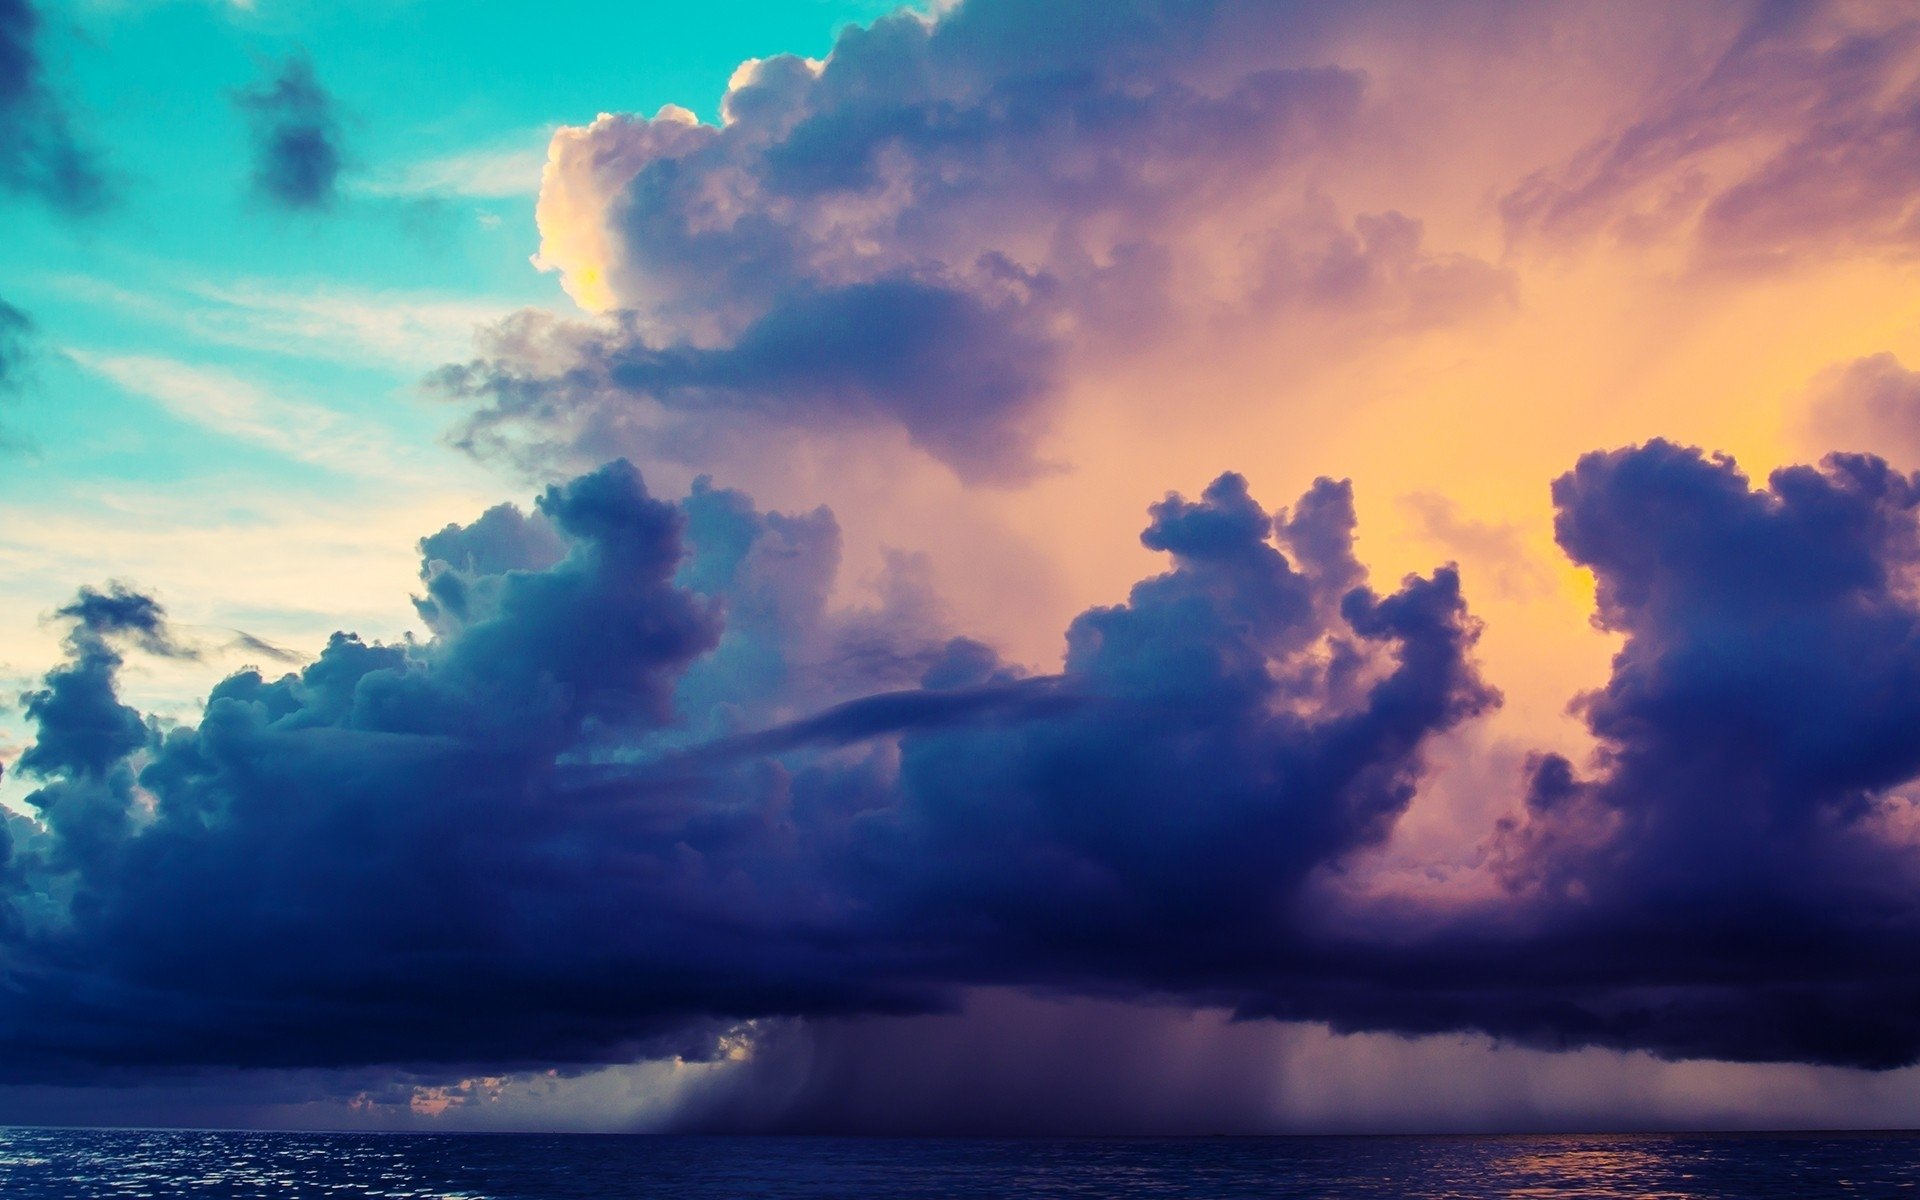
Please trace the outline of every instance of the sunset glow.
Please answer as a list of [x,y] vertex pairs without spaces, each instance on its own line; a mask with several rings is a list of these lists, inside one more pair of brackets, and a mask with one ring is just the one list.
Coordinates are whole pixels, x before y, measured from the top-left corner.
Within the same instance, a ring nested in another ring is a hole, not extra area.
[[[1298,4],[1251,0],[749,3],[717,16],[668,6],[239,3],[1,3],[0,196],[11,232],[0,240],[0,1122],[850,1132],[1167,1132],[1905,1126],[1920,1118],[1920,288],[1920,13],[1887,3]],[[1612,1151],[1579,1149],[1555,1169],[1609,1173]]]

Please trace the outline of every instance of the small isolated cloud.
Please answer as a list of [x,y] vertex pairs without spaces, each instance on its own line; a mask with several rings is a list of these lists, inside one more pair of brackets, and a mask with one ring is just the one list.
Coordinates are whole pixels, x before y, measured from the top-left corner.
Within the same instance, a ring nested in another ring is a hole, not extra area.
[[98,209],[107,199],[106,179],[96,156],[74,133],[64,105],[47,84],[40,46],[45,20],[30,0],[0,0],[0,188],[37,197],[59,210],[77,213]]
[[253,143],[253,182],[256,195],[275,206],[296,212],[329,208],[338,197],[338,179],[344,164],[340,125],[331,94],[320,84],[310,60],[303,54],[294,54],[270,80],[237,92],[233,102],[248,119]]

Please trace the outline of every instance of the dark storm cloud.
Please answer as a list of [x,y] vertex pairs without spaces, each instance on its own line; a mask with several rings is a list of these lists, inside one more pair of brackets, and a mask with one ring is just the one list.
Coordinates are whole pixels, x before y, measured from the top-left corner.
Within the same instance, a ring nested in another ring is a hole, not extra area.
[[[1758,491],[1726,460],[1658,442],[1585,458],[1554,486],[1560,544],[1599,581],[1599,622],[1625,639],[1608,685],[1578,702],[1602,749],[1585,769],[1548,754],[1531,764],[1523,816],[1503,823],[1488,847],[1503,893],[1446,911],[1383,900],[1307,898],[1295,918],[1254,931],[1250,915],[1276,911],[1266,887],[1311,850],[1281,816],[1209,843],[1206,872],[1193,871],[1181,838],[1207,836],[1209,806],[1189,808],[1190,782],[1150,781],[1165,827],[1127,805],[1139,767],[1123,758],[1083,804],[1094,835],[1115,846],[1140,838],[1139,862],[1167,873],[1144,918],[1107,943],[1085,905],[1113,875],[1054,870],[1052,892],[1007,898],[994,934],[1007,961],[1036,950],[1030,969],[1052,983],[1132,977],[1136,988],[1107,994],[1205,997],[1247,1016],[1325,1022],[1338,1031],[1477,1032],[1547,1050],[1599,1046],[1671,1057],[1897,1067],[1920,1057],[1920,880],[1913,869],[1920,751],[1920,482],[1858,455],[1778,472]],[[734,1083],[697,1097],[683,1117],[692,1127],[771,1130],[1188,1128],[1148,1100],[1115,1105],[1110,1057],[1081,1070],[1052,1060],[1040,1083],[1019,1083],[1025,1057],[944,1063],[939,1022],[924,1055],[904,1051],[900,1023],[826,1022],[798,1056],[781,1039]],[[1200,547],[1233,544],[1232,504],[1163,519]],[[974,921],[998,900],[942,886],[944,858],[928,854],[915,883]],[[1060,817],[1007,838],[1001,858],[1016,869],[1013,842],[1046,850],[1069,825]],[[1050,1096],[1042,1112],[994,1102],[996,1070],[1016,1092]],[[1261,867],[1241,873],[1232,852],[1270,827],[1290,835],[1254,849]],[[1021,1040],[1024,1023],[982,1015],[974,1036]],[[976,753],[961,781],[1019,755]],[[952,1100],[928,1099],[919,1071],[953,1084]],[[997,839],[1001,805],[975,827]],[[1207,1075],[1237,1087],[1233,1067]]]
[[164,657],[191,657],[172,637],[159,604],[116,584],[105,592],[83,587],[76,599],[56,613],[71,623],[65,641],[67,663],[46,676],[42,687],[21,697],[26,716],[39,730],[35,741],[16,759],[17,772],[42,784],[26,798],[50,835],[49,866],[62,870],[84,870],[98,866],[116,844],[128,836],[135,797],[135,773],[127,760],[150,741],[152,730],[143,715],[117,698],[117,673],[123,663],[122,642]]
[[1591,765],[1540,755],[1530,767],[1523,808],[1488,843],[1498,896],[1425,911],[1331,886],[1346,861],[1384,838],[1421,784],[1428,743],[1496,702],[1470,664],[1476,631],[1450,568],[1377,594],[1354,557],[1349,489],[1322,479],[1291,509],[1270,516],[1236,475],[1155,505],[1142,539],[1170,568],[1073,622],[1061,673],[1030,677],[932,621],[907,588],[874,608],[832,608],[839,535],[831,513],[775,514],[703,481],[677,506],[653,499],[621,462],[422,540],[426,640],[385,646],[341,633],[303,670],[274,679],[245,670],[216,685],[196,725],[151,721],[117,695],[125,655],[187,653],[151,600],[123,588],[84,592],[63,610],[70,658],[24,700],[39,737],[18,759],[36,819],[9,818],[0,1035],[15,1077],[153,1066],[494,1068],[708,1054],[743,1019],[941,1011],[982,985],[1218,1004],[1246,1015],[1406,1033],[1476,1030],[1535,1046],[1605,1045],[1675,1056],[1893,1066],[1920,1058],[1920,898],[1910,864],[1920,768],[1920,484],[1865,456],[1780,471],[1758,492],[1725,460],[1660,443],[1585,458],[1554,486],[1560,544],[1599,581],[1599,621],[1624,639],[1610,682],[1578,703],[1602,750]]
[[940,1009],[968,982],[1003,978],[1097,988],[1232,989],[1292,930],[1288,901],[1307,872],[1379,837],[1410,795],[1425,738],[1490,703],[1465,658],[1474,633],[1447,571],[1380,597],[1365,587],[1350,553],[1351,509],[1344,486],[1324,482],[1277,524],[1227,475],[1198,500],[1157,504],[1146,542],[1173,555],[1173,569],[1076,622],[1062,675],[1024,678],[981,645],[929,628],[908,597],[865,609],[827,609],[838,541],[830,514],[758,514],[744,496],[702,485],[679,507],[649,498],[631,467],[619,463],[546,493],[531,516],[503,507],[422,541],[430,641],[384,646],[339,633],[307,668],[274,680],[246,670],[217,684],[197,725],[163,728],[116,697],[124,651],[175,652],[155,605],[126,590],[84,593],[68,608],[70,658],[28,702],[40,738],[20,759],[40,821],[13,820],[6,952],[17,987],[0,999],[0,1031],[15,1075],[152,1064],[284,1066],[592,1062],[712,1051],[718,1032],[746,1017]]
[[[788,55],[748,64],[726,94],[723,125],[699,125],[683,110],[607,117],[556,137],[542,199],[543,258],[597,305],[620,310],[610,325],[588,326],[525,314],[482,341],[480,359],[439,373],[434,385],[474,409],[459,440],[477,452],[569,460],[632,452],[708,463],[714,444],[774,429],[860,424],[901,430],[919,448],[973,482],[1019,482],[1044,467],[1034,452],[1069,352],[1118,353],[1178,323],[1360,313],[1377,333],[1424,328],[1510,300],[1509,276],[1483,261],[1428,250],[1420,222],[1399,213],[1341,214],[1309,179],[1311,164],[1350,138],[1367,89],[1361,72],[1311,59],[1312,13],[1282,6],[1130,0],[1087,11],[975,0],[930,19],[903,11],[843,32],[823,65]],[[1208,237],[1234,247],[1230,272],[1203,266],[1189,243]]]
[[1908,823],[1916,797],[1901,792],[1920,772],[1920,612],[1913,587],[1920,553],[1920,483],[1867,456],[1834,455],[1820,467],[1782,468],[1757,492],[1731,463],[1656,441],[1635,450],[1589,455],[1555,485],[1560,544],[1599,579],[1599,623],[1626,637],[1608,685],[1577,704],[1604,751],[1591,780],[1551,755],[1534,766],[1526,823],[1514,830],[1507,871],[1568,924],[1566,953],[1584,952],[1586,970],[1638,971],[1638,985],[1597,1006],[1597,1033],[1629,1036],[1674,1054],[1811,1059],[1887,1067],[1920,1058],[1919,908]]
[[914,690],[880,693],[847,702],[790,724],[704,745],[688,753],[695,760],[715,760],[766,755],[811,745],[843,747],[883,735],[1014,714],[1040,713],[1062,709],[1075,703],[1072,696],[1059,690],[1054,679],[1013,679],[967,687],[928,687]]
[[40,198],[57,209],[78,213],[98,208],[106,200],[107,184],[95,156],[75,135],[63,104],[47,84],[40,43],[44,30],[43,17],[29,0],[0,0],[0,188]]
[[329,207],[337,198],[337,181],[344,164],[340,129],[332,95],[321,85],[308,58],[297,53],[269,80],[238,92],[233,101],[249,122],[253,144],[253,183],[256,194],[271,204],[291,210],[317,210]]
[[1087,611],[1070,626],[1063,684],[1081,702],[1049,719],[925,733],[901,744],[901,821],[865,846],[868,868],[880,873],[905,937],[938,937],[962,949],[957,970],[988,979],[1005,974],[1069,982],[1101,979],[1173,991],[1257,988],[1271,958],[1297,936],[1290,908],[1307,874],[1381,838],[1414,793],[1424,740],[1495,702],[1466,661],[1475,634],[1449,569],[1381,598],[1362,586],[1350,554],[1352,511],[1345,486],[1323,480],[1277,528],[1236,475],[1225,475],[1195,503],[1172,497],[1155,507],[1143,543],[1173,555],[1174,570],[1135,586],[1125,605]]
[[[656,944],[630,914],[666,910],[642,897],[686,885],[675,855],[692,852],[655,796],[568,815],[554,793],[555,756],[617,733],[636,735],[666,719],[675,677],[718,636],[718,617],[704,600],[671,586],[683,520],[673,507],[648,498],[633,471],[618,465],[545,494],[538,514],[567,555],[544,570],[488,570],[479,552],[430,563],[439,637],[421,646],[383,646],[340,633],[304,671],[272,680],[244,671],[214,687],[199,725],[158,731],[112,698],[113,657],[89,623],[101,606],[77,602],[73,663],[52,675],[30,714],[42,727],[21,768],[90,792],[88,857],[76,862],[54,806],[45,837],[16,839],[12,873],[33,890],[75,888],[68,916],[44,927],[16,894],[15,973],[43,981],[6,1003],[9,1036],[44,1048],[13,1062],[217,1062],[582,1058],[622,1045],[686,1049],[690,991],[708,1001],[745,987],[758,968],[702,970],[699,921],[671,922]],[[503,518],[491,513],[478,527],[427,539],[441,553],[497,542]],[[755,954],[726,949],[724,905],[693,903],[715,922],[713,957],[752,965]],[[778,971],[798,1007],[813,986],[797,971]],[[630,982],[603,994],[605,972],[630,973]],[[84,684],[85,708],[53,702]],[[465,603],[448,604],[458,580]]]
[[75,635],[104,641],[112,638],[129,640],[144,652],[162,657],[193,658],[196,652],[175,637],[169,627],[164,609],[151,598],[133,591],[123,584],[115,583],[105,591],[83,586],[73,602],[55,611],[55,616],[72,622]]
[[1507,896],[1444,918],[1391,906],[1347,915],[1345,936],[1316,942],[1249,1013],[1411,1033],[1471,1029],[1546,1048],[1598,1045],[1680,1058],[1812,1062],[1885,1069],[1920,1061],[1920,880],[1913,868],[1920,759],[1920,483],[1869,457],[1833,455],[1821,468],[1784,468],[1756,491],[1729,460],[1660,442],[1585,457],[1554,485],[1559,543],[1598,580],[1599,625],[1624,637],[1607,685],[1576,702],[1601,749],[1587,769],[1549,753],[1531,763],[1523,816],[1504,821],[1488,849]]
[[1912,198],[1920,179],[1920,22],[1906,6],[1858,6],[1825,3],[1760,3],[1718,58],[1669,96],[1656,101],[1622,129],[1562,164],[1531,175],[1501,201],[1511,232],[1521,236],[1584,237],[1602,229],[1631,240],[1676,229],[1688,232],[1703,266],[1766,267],[1825,253],[1890,250],[1908,256],[1920,245],[1920,225]]

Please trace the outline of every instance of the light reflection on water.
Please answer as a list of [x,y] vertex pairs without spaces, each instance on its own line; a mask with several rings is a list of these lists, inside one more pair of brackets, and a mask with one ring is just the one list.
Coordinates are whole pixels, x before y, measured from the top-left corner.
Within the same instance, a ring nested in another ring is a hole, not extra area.
[[1107,1197],[1464,1200],[1553,1197],[1557,1200],[1754,1200],[1827,1196],[1894,1196],[1920,1194],[1920,1137],[1904,1135],[1786,1135],[974,1140],[615,1137],[527,1135],[396,1135],[0,1129],[0,1198],[254,1197],[390,1200],[575,1200],[579,1198],[753,1197],[768,1200],[952,1197],[1092,1198]]

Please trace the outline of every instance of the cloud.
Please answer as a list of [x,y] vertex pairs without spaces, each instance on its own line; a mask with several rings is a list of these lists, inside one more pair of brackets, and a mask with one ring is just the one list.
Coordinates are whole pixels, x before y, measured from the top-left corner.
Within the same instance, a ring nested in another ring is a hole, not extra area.
[[[31,318],[19,309],[0,299],[0,403],[15,397],[22,391],[23,377],[34,351],[35,329]],[[0,426],[0,450],[16,448],[17,442],[4,428]]]
[[470,348],[475,331],[498,320],[511,304],[437,292],[376,290],[320,285],[293,291],[256,278],[219,283],[196,280],[151,284],[136,293],[92,278],[64,277],[55,286],[88,302],[105,303],[212,342],[307,359],[417,369],[421,362],[458,354]]
[[1830,253],[1886,252],[1911,256],[1920,230],[1912,198],[1920,173],[1920,24],[1903,8],[1822,3],[1755,5],[1722,50],[1664,95],[1657,93],[1624,127],[1596,141],[1565,162],[1536,171],[1502,198],[1510,233],[1520,237],[1583,238],[1602,232],[1634,241],[1678,232],[1704,267],[1771,268]]
[[1442,495],[1419,493],[1401,498],[1401,503],[1422,526],[1426,535],[1438,544],[1465,557],[1471,565],[1485,570],[1495,589],[1500,595],[1520,597],[1539,594],[1551,588],[1551,580],[1544,566],[1529,552],[1519,527],[1509,523],[1492,523],[1461,516],[1456,504]]
[[507,145],[458,152],[413,162],[365,185],[373,194],[408,196],[456,196],[477,199],[496,199],[537,196],[546,159],[542,143],[551,136],[550,130],[542,130]]
[[194,652],[177,638],[169,627],[164,610],[152,598],[132,591],[123,584],[112,584],[106,592],[83,586],[73,602],[57,610],[56,616],[72,622],[72,637],[103,642],[109,638],[124,638],[146,653],[164,657],[192,657]]
[[348,427],[347,419],[327,408],[278,396],[254,383],[220,371],[153,356],[115,354],[69,349],[66,357],[133,393],[151,398],[180,419],[298,461],[352,473],[387,473],[391,456],[377,441]]
[[80,214],[102,207],[109,195],[106,180],[95,154],[76,137],[63,104],[47,86],[40,45],[44,19],[30,0],[0,0],[0,188],[39,198],[58,210]]
[[0,392],[16,391],[20,385],[20,374],[30,349],[29,340],[33,331],[33,323],[26,313],[0,300]]
[[1814,384],[1812,399],[1799,428],[1801,439],[1819,452],[1835,449],[1872,453],[1909,467],[1920,466],[1920,375],[1907,369],[1895,355],[1881,352],[1826,371]]
[[78,870],[100,862],[111,846],[128,835],[137,786],[126,758],[146,744],[151,732],[141,713],[116,698],[116,675],[124,660],[117,645],[127,641],[148,653],[166,657],[189,657],[193,654],[166,627],[164,612],[152,599],[116,585],[104,592],[84,587],[73,602],[56,613],[71,622],[66,640],[67,666],[46,676],[44,686],[21,697],[27,718],[39,728],[38,737],[15,761],[16,771],[43,784],[26,798],[57,846],[49,862]]
[[256,656],[268,661],[284,663],[300,662],[304,658],[300,654],[286,649],[257,636],[241,630],[233,630],[233,638],[223,649]]
[[341,133],[332,95],[320,84],[310,60],[302,53],[290,56],[273,79],[235,93],[234,103],[251,124],[254,162],[253,183],[256,194],[269,203],[293,212],[328,209],[338,197],[338,180],[344,165]]
[[[546,1065],[714,1055],[737,1022],[768,1015],[920,1011],[948,1005],[955,984],[1001,977],[1100,989],[1228,987],[1288,931],[1288,901],[1310,870],[1376,840],[1411,796],[1425,739],[1491,702],[1465,658],[1474,633],[1445,571],[1382,597],[1366,588],[1348,547],[1353,520],[1345,488],[1325,481],[1276,523],[1227,475],[1193,503],[1172,496],[1156,507],[1145,541],[1173,556],[1172,569],[1075,623],[1068,666],[1058,677],[1022,677],[981,645],[944,634],[903,583],[872,607],[828,607],[838,541],[830,514],[759,514],[742,495],[702,486],[678,506],[650,498],[632,468],[618,463],[545,492],[531,514],[504,506],[422,540],[425,641],[379,645],[341,632],[305,669],[274,679],[245,670],[214,686],[199,722],[164,728],[116,699],[122,647],[177,653],[153,603],[131,592],[85,593],[67,609],[69,659],[28,702],[39,738],[21,757],[37,819],[12,818],[6,950],[24,985],[0,1002],[0,1029],[17,1076],[150,1064],[330,1067],[372,1063]],[[1180,820],[1159,801],[1175,778],[1189,788]]]
[[747,62],[730,81],[719,126],[670,104],[650,118],[616,113],[553,134],[538,207],[542,264],[601,322],[517,318],[482,342],[478,359],[438,374],[434,384],[474,409],[462,444],[479,451],[561,464],[618,453],[710,465],[716,444],[862,426],[894,431],[971,483],[1022,483],[1051,465],[1037,449],[1075,355],[1120,359],[1144,342],[1227,324],[1343,323],[1377,336],[1428,328],[1511,303],[1508,273],[1471,255],[1431,250],[1421,221],[1395,210],[1343,212],[1317,186],[1318,168],[1355,139],[1369,91],[1362,71],[1298,59],[1320,53],[1311,17],[1236,3],[1103,5],[1098,18],[979,0],[928,17],[904,11],[843,32],[824,61],[786,55]]
[[[904,937],[940,934],[962,948],[979,938],[968,972],[1025,974],[1062,983],[1104,981],[1180,993],[1264,991],[1271,965],[1298,936],[1293,907],[1309,874],[1379,840],[1414,795],[1427,739],[1496,703],[1466,657],[1476,634],[1449,569],[1406,580],[1392,596],[1374,595],[1351,556],[1352,509],[1345,487],[1322,479],[1291,514],[1269,518],[1236,475],[1222,476],[1194,503],[1172,495],[1156,506],[1142,542],[1173,557],[1173,570],[1134,586],[1125,604],[1087,611],[1070,626],[1063,686],[1081,701],[1045,719],[908,737],[901,746],[902,819],[865,851],[884,872]],[[984,662],[958,678],[972,684],[993,678]]]
[[1381,1030],[1413,1035],[1469,1030],[1537,1049],[1599,1047],[1650,1052],[1662,1058],[1813,1063],[1885,1070],[1920,1062],[1913,955],[1920,894],[1911,865],[1920,796],[1920,707],[1920,610],[1914,585],[1920,558],[1920,483],[1867,456],[1834,455],[1820,467],[1786,467],[1755,491],[1731,460],[1660,441],[1586,456],[1553,486],[1558,541],[1598,581],[1596,624],[1623,639],[1607,684],[1575,701],[1599,748],[1584,768],[1557,753],[1537,753],[1529,765],[1523,812],[1499,821],[1483,848],[1497,891],[1448,902],[1351,887],[1335,875],[1308,904],[1307,936],[1275,963],[1271,986],[1237,1003],[1239,1015],[1325,1022],[1337,1032]]
[[1920,1025],[1912,1021],[1912,942],[1920,912],[1912,867],[1912,781],[1920,775],[1920,610],[1913,586],[1920,555],[1920,483],[1869,457],[1834,455],[1820,467],[1781,468],[1756,492],[1730,461],[1656,441],[1634,449],[1587,456],[1555,485],[1560,544],[1599,579],[1597,623],[1624,637],[1609,683],[1576,703],[1602,748],[1589,778],[1552,754],[1533,764],[1525,823],[1507,829],[1505,872],[1557,938],[1555,970],[1618,981],[1573,1001],[1572,1026],[1591,1040],[1645,1046],[1677,1056],[1802,1059],[1885,1067],[1920,1057]]
[[[457,444],[476,451],[510,451],[524,430],[539,437],[578,421],[590,443],[626,441],[626,431],[667,424],[651,445],[697,462],[711,452],[711,440],[732,424],[760,419],[846,425],[886,418],[898,421],[917,445],[944,460],[974,464],[968,470],[996,478],[1028,470],[1026,427],[1052,368],[1050,346],[962,291],[899,278],[791,297],[785,306],[743,330],[735,345],[715,351],[686,345],[659,351],[634,336],[630,325],[610,331],[584,330],[537,313],[525,314],[490,338],[490,359],[444,368],[431,379],[440,393],[485,404],[458,433]],[[650,400],[605,402],[618,394]]]
[[1061,671],[1031,676],[946,628],[904,566],[877,606],[833,605],[839,533],[832,513],[774,514],[704,480],[675,505],[653,498],[623,462],[421,539],[424,639],[384,645],[341,632],[303,669],[275,678],[244,670],[215,685],[197,723],[148,719],[116,694],[125,654],[192,654],[151,600],[124,588],[84,592],[65,609],[68,659],[24,700],[37,736],[14,768],[39,786],[7,828],[5,948],[21,986],[0,999],[0,1033],[17,1079],[145,1066],[333,1068],[399,1064],[429,1088],[474,1075],[653,1058],[715,1059],[767,1019],[946,1012],[979,986],[1184,1002],[1260,1017],[1407,1034],[1470,1030],[1534,1048],[1594,1046],[1671,1056],[1891,1068],[1920,1060],[1920,1024],[1911,1021],[1920,789],[1920,655],[1920,484],[1863,455],[1781,470],[1755,491],[1730,460],[1656,442],[1587,456],[1553,485],[1560,545],[1598,580],[1596,621],[1622,639],[1610,682],[1576,702],[1599,747],[1589,765],[1542,753],[1528,765],[1521,811],[1487,831],[1484,890],[1414,905],[1347,870],[1387,838],[1426,780],[1434,740],[1498,703],[1470,658],[1478,632],[1448,568],[1377,593],[1354,556],[1350,489],[1321,479],[1291,508],[1269,515],[1235,474],[1153,505],[1142,540],[1169,568],[1073,621]]
[[[459,435],[470,449],[572,474],[573,463],[631,449],[675,482],[667,504],[624,466],[446,527],[421,522],[421,637],[340,635],[297,669],[242,672],[218,683],[201,713],[169,723],[133,702],[147,651],[72,608],[69,660],[36,688],[35,816],[11,822],[4,952],[24,984],[0,999],[16,1070],[90,1076],[105,1064],[386,1064],[404,1058],[437,1104],[451,1080],[659,1054],[711,1058],[740,1022],[943,1012],[984,988],[1210,1005],[1211,1012],[1529,1045],[1889,1067],[1917,1051],[1911,1010],[1913,484],[1868,458],[1842,457],[1755,486],[1730,463],[1660,442],[1584,458],[1554,491],[1567,555],[1597,585],[1604,644],[1620,655],[1574,711],[1592,758],[1531,729],[1479,737],[1496,698],[1475,667],[1477,567],[1496,589],[1540,586],[1514,528],[1474,519],[1424,491],[1412,502],[1428,539],[1468,566],[1371,584],[1354,554],[1354,504],[1343,484],[1318,482],[1276,522],[1245,478],[1153,506],[1145,551],[1163,558],[1130,592],[1108,567],[1107,495],[1134,495],[1156,460],[1211,463],[1222,440],[1246,447],[1256,478],[1304,479],[1321,449],[1387,475],[1390,495],[1485,471],[1475,514],[1498,513],[1518,477],[1497,472],[1551,444],[1556,471],[1580,449],[1711,412],[1668,404],[1710,371],[1760,371],[1704,352],[1646,353],[1645,263],[1539,281],[1552,295],[1515,343],[1375,355],[1383,341],[1501,310],[1520,295],[1452,198],[1415,214],[1424,175],[1396,192],[1364,177],[1366,159],[1551,162],[1505,208],[1519,261],[1539,248],[1615,236],[1669,244],[1716,268],[1794,262],[1827,250],[1902,253],[1898,175],[1910,55],[1893,26],[1842,29],[1830,13],[1740,23],[1716,6],[1680,54],[1608,79],[1625,113],[1586,157],[1566,157],[1564,130],[1489,124],[1477,141],[1394,120],[1514,49],[1457,57],[1457,42],[1409,42],[1440,85],[1331,19],[1272,5],[1121,5],[1040,12],[981,0],[848,32],[827,60],[767,59],[742,69],[720,123],[614,115],[555,134],[541,190],[542,261],[590,309],[583,320],[533,312],[496,327],[433,384],[468,407]],[[906,529],[916,545],[968,540],[923,513],[963,490],[858,461],[871,431],[944,463],[967,483],[1021,483],[1067,460],[1048,439],[1071,418],[1101,477],[991,498],[999,530],[1054,532],[1065,622],[1009,587],[1021,622],[1067,635],[1065,661],[1043,671],[964,634],[911,555],[861,605],[844,600],[844,553]],[[365,297],[206,294],[246,337],[399,356],[459,310],[413,327]],[[282,454],[339,454],[352,432],[259,390],[117,362],[179,410]],[[1902,455],[1903,367],[1877,358],[1836,373],[1816,407],[1845,428],[1822,446]],[[1479,756],[1443,785],[1479,795],[1437,822],[1489,827],[1446,846],[1444,863],[1391,841],[1435,799],[1433,763]],[[740,492],[677,485],[739,444],[801,465]],[[851,462],[883,484],[865,506],[772,512]],[[1393,891],[1377,857],[1447,877],[1415,901]],[[1570,688],[1525,662],[1528,710],[1549,714]],[[1228,396],[1273,388],[1267,419],[1227,420]],[[1831,192],[1788,185],[1821,160]],[[1297,378],[1350,353],[1316,390]]]

